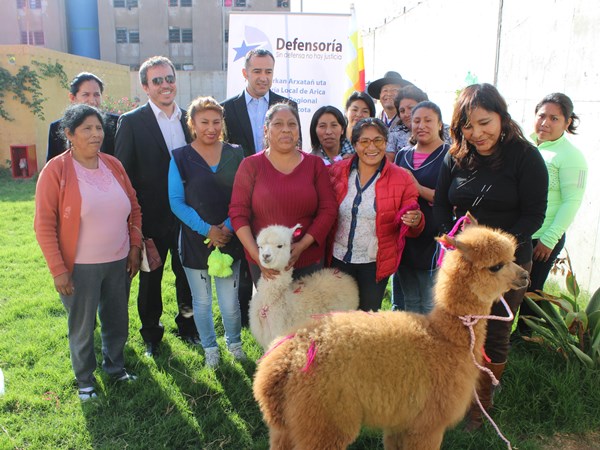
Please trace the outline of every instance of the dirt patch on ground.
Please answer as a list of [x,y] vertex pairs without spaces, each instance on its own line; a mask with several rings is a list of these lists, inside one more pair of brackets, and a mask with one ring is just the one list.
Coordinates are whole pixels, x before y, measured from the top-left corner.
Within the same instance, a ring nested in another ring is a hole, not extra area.
[[546,439],[541,443],[541,450],[600,450],[600,431],[598,432],[592,432],[584,435],[562,434],[555,434],[552,438]]

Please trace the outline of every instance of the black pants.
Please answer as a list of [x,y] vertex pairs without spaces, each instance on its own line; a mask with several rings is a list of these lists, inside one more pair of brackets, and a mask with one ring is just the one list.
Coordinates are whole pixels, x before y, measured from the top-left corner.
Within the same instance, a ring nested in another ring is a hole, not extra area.
[[[192,295],[178,254],[178,242],[179,226],[174,226],[166,236],[152,237],[162,261],[166,261],[167,253],[171,252],[171,264],[175,279],[176,295],[178,306],[178,313],[175,319],[179,336],[196,336],[197,332],[193,318]],[[159,343],[164,335],[164,327],[160,321],[163,310],[161,289],[164,265],[151,272],[139,272],[140,276],[138,299],[138,311],[142,326],[140,332],[145,342],[150,343]]]
[[[513,321],[508,322],[495,320],[488,320],[488,326],[487,335],[484,347],[487,355],[490,358],[492,363],[502,363],[506,362],[508,356],[510,345],[510,337]],[[517,312],[522,303],[527,288],[523,288],[518,290],[511,290],[503,295],[513,314]],[[507,313],[501,302],[497,302],[492,306],[491,315],[507,317]],[[520,265],[529,272],[531,269],[532,263],[528,262]]]
[[[531,282],[529,291],[542,290],[552,267],[557,257],[564,247],[566,238],[564,233],[553,249],[547,261],[544,262],[540,261],[533,261],[531,272]],[[533,248],[537,245],[538,241],[537,239],[532,241]]]
[[[531,282],[528,291],[532,292],[538,290],[543,290],[546,281],[550,271],[557,257],[564,247],[566,236],[564,233],[552,251],[547,261],[534,261],[532,265],[531,274]],[[537,314],[525,301],[521,305],[519,313],[520,317],[525,315],[532,316],[537,316]],[[518,329],[521,334],[529,334],[532,332],[523,320],[519,320]],[[537,245],[538,241],[537,239],[532,241],[533,248]]]
[[359,290],[359,309],[365,311],[378,311],[381,307],[389,277],[386,277],[378,282],[376,280],[376,262],[360,264],[345,263],[333,257],[331,267],[339,269],[352,276],[357,282]]
[[242,326],[247,327],[249,324],[249,306],[253,291],[253,284],[252,279],[246,258],[242,257],[240,265],[240,270],[238,294],[238,299],[240,307],[241,321]]

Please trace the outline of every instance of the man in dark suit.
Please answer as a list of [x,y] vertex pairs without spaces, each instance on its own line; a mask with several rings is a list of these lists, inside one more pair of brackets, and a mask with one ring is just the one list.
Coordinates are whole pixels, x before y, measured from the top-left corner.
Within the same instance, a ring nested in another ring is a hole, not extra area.
[[[246,89],[240,94],[226,100],[222,103],[227,133],[227,141],[239,145],[243,148],[245,156],[255,154],[263,149],[265,115],[269,107],[277,103],[286,102],[292,104],[297,110],[297,104],[293,101],[271,91],[274,67],[274,57],[270,51],[262,48],[258,48],[247,52],[245,59],[245,64],[242,73],[247,82]],[[240,305],[242,326],[248,326],[249,320],[248,314],[249,304],[252,294],[252,283],[246,259],[242,259],[240,270],[240,281],[238,295]]]
[[287,102],[297,108],[297,104],[293,101],[271,91],[275,61],[271,52],[261,47],[250,51],[246,56],[245,63],[242,73],[247,82],[246,89],[240,94],[225,100],[223,103],[228,142],[240,145],[244,149],[245,157],[263,150],[263,132],[264,119],[267,109],[276,103]]
[[[166,260],[167,252],[171,251],[171,265],[176,278],[175,285],[179,312],[176,318],[179,336],[186,342],[200,344],[193,319],[192,300],[190,289],[178,253],[179,223],[170,208],[168,193],[168,173],[172,150],[192,141],[186,122],[186,113],[174,103],[177,90],[175,68],[168,58],[156,56],[145,61],[141,66],[139,75],[142,86],[149,99],[148,103],[120,117],[115,138],[115,155],[122,163],[130,178],[142,210],[144,237],[153,239],[162,260]],[[146,344],[146,356],[155,356],[165,329],[160,321],[162,310],[161,284],[164,265],[151,272],[140,272],[138,310],[142,325],[140,332]]]
[[[72,81],[70,85],[69,97],[71,104],[84,103],[94,107],[99,108],[102,102],[102,97],[104,85],[101,79],[92,73],[84,72],[80,72]],[[46,161],[64,152],[68,147],[60,128],[60,123],[62,118],[50,124]],[[104,140],[100,151],[104,153],[114,155],[114,139],[117,123],[119,116],[111,113],[105,113]]]

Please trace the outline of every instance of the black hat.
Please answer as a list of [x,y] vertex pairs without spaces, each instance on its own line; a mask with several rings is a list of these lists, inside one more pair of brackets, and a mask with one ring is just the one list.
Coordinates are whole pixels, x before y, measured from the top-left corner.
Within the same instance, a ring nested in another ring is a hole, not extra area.
[[412,83],[402,78],[398,72],[393,71],[389,71],[385,73],[383,78],[375,80],[368,85],[367,91],[370,96],[376,99],[380,99],[380,94],[382,87],[389,84],[393,84],[400,85],[401,88],[408,85],[412,85]]

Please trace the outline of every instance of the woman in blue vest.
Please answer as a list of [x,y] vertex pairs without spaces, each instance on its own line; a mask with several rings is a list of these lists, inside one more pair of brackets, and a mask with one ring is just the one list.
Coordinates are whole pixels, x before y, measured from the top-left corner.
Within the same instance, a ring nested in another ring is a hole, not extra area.
[[212,311],[212,287],[207,264],[208,257],[215,247],[233,257],[232,275],[224,278],[215,277],[215,285],[228,349],[235,359],[242,360],[246,358],[241,341],[241,319],[238,298],[240,260],[243,254],[242,246],[233,232],[228,214],[234,178],[243,157],[243,150],[239,147],[223,142],[224,128],[223,109],[216,100],[210,97],[198,97],[190,105],[187,115],[189,128],[194,140],[186,146],[173,150],[169,173],[169,198],[172,211],[182,222],[180,236],[180,256],[192,292],[194,318],[205,353],[206,364],[210,367],[216,367],[221,359],[216,339]]
[[418,237],[407,240],[400,264],[396,274],[403,293],[405,310],[425,314],[430,312],[433,307],[432,289],[436,263],[436,256],[437,244],[434,239],[437,234],[437,229],[433,216],[432,206],[439,172],[445,155],[450,147],[444,140],[444,127],[439,107],[435,103],[428,101],[422,101],[413,107],[411,114],[411,142],[413,146],[403,148],[396,154],[395,163],[406,170],[412,175],[419,192],[418,202],[421,210],[425,217],[425,229]]

